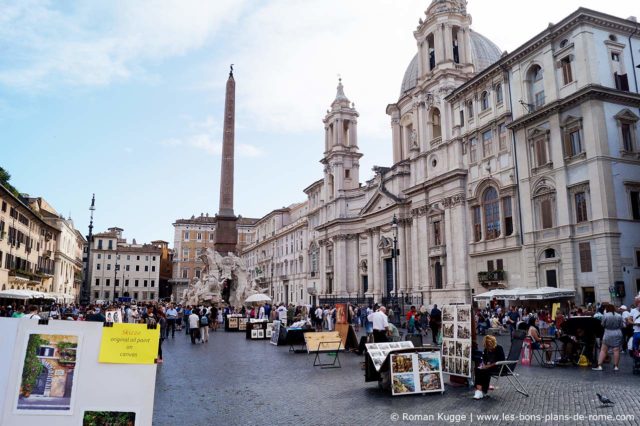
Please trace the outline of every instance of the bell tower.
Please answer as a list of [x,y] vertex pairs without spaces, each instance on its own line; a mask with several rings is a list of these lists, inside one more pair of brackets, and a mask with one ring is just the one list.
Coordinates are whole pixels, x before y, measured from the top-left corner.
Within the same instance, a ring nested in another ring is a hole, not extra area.
[[414,33],[418,46],[418,75],[419,79],[429,78],[439,70],[454,70],[466,72],[473,72],[471,48],[471,37],[470,33],[471,17],[466,10],[466,0],[433,0],[425,12],[426,17],[425,21],[420,20],[420,24]]
[[354,105],[345,95],[340,77],[335,98],[323,121],[325,130],[325,145],[324,156],[320,162],[324,165],[325,185],[324,201],[328,202],[343,197],[343,191],[359,188],[359,160],[362,156],[357,145],[357,119],[359,115],[355,109]]

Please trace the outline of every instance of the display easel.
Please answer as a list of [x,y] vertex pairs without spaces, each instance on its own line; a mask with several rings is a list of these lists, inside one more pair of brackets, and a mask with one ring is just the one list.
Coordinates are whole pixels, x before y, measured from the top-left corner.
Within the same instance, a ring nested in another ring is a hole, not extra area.
[[[342,344],[342,340],[336,340],[334,341],[322,341],[318,342],[317,350],[313,351],[316,353],[314,361],[314,367],[319,366],[323,369],[334,368],[342,368],[339,359],[339,355],[341,348]],[[320,353],[325,353],[331,356],[331,354],[335,354],[334,358],[332,363],[323,363],[320,357]]]

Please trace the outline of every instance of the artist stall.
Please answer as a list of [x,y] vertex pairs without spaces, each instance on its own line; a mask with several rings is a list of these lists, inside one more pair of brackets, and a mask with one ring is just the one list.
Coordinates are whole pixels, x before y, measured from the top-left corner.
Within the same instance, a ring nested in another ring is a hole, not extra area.
[[470,305],[446,305],[442,307],[442,371],[452,376],[456,376],[464,378],[471,378],[472,369],[472,338],[473,332],[472,311]]
[[[246,324],[247,318],[243,317],[243,315],[239,314],[227,314],[225,318],[225,323],[224,325],[225,331],[233,332],[242,331],[246,331]],[[242,329],[241,328],[241,323],[243,324]]]
[[[273,328],[273,324],[268,323],[268,320],[264,320],[250,319],[248,323],[246,323],[246,340],[259,340],[270,339]],[[268,329],[269,333],[266,333]]]
[[444,393],[444,385],[442,373],[441,353],[437,347],[414,347],[411,341],[376,343],[366,345],[365,370],[365,382],[378,381],[381,388],[390,390],[393,396],[413,394],[421,394],[437,392]]

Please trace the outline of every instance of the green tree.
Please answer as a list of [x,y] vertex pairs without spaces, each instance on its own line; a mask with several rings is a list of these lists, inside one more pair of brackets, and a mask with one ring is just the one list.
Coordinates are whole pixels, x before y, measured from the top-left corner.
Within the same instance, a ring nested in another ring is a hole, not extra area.
[[9,183],[11,176],[9,172],[4,169],[5,168],[0,167],[0,184],[13,193],[16,197],[20,197],[20,194],[18,190],[13,186]]

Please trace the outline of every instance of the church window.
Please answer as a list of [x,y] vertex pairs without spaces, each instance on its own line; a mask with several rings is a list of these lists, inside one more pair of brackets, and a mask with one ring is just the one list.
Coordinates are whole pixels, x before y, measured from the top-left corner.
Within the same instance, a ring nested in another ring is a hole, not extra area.
[[435,139],[441,137],[441,118],[439,110],[435,107],[432,112],[432,133],[433,139]]
[[513,222],[512,205],[512,201],[510,196],[502,198],[502,203],[504,222],[504,232],[506,236],[513,235]]
[[441,262],[437,261],[434,265],[434,274],[435,288],[438,289],[442,289],[443,287],[443,278],[442,267]]
[[469,144],[470,163],[475,163],[477,160],[477,140],[475,137],[470,139]]
[[433,243],[436,247],[442,244],[441,239],[441,229],[440,231],[441,226],[441,222],[439,221],[434,221],[432,225],[433,227]]
[[458,38],[459,32],[459,27],[453,27],[452,30],[452,47],[453,59],[454,63],[460,63],[460,57],[459,42]]
[[484,192],[483,199],[483,205],[485,224],[485,238],[488,240],[498,238],[500,234],[500,222],[499,203],[498,194],[495,188],[490,187]]
[[503,84],[499,83],[494,86],[494,90],[496,95],[496,104],[502,104],[503,102],[503,94],[502,85]]
[[581,191],[574,194],[574,198],[576,219],[576,223],[584,222],[588,220],[587,213],[587,200],[586,195],[584,191]]
[[349,179],[350,177],[350,169],[345,169],[345,179]]
[[502,151],[507,149],[507,130],[505,122],[498,125],[499,141],[499,150]]
[[475,206],[472,210],[473,229],[474,233],[474,241],[477,242],[481,240],[482,238],[481,211],[479,206]]
[[488,131],[483,132],[482,136],[483,146],[483,156],[486,157],[492,154],[493,150],[492,149],[492,131],[490,130],[486,130]]
[[583,243],[579,243],[579,248],[580,268],[581,272],[592,272],[592,262],[591,257],[590,242],[585,242]]
[[433,70],[436,66],[435,47],[434,35],[433,34],[429,34],[426,39],[427,43],[427,49],[429,61],[429,70]]
[[489,95],[487,91],[484,91],[481,95],[481,110],[484,111],[488,109],[489,107]]
[[459,111],[460,125],[460,126],[464,126],[464,111],[462,109]]
[[467,116],[469,121],[473,120],[473,115],[474,111],[473,106],[473,102],[470,100],[469,100],[466,105],[467,111]]

